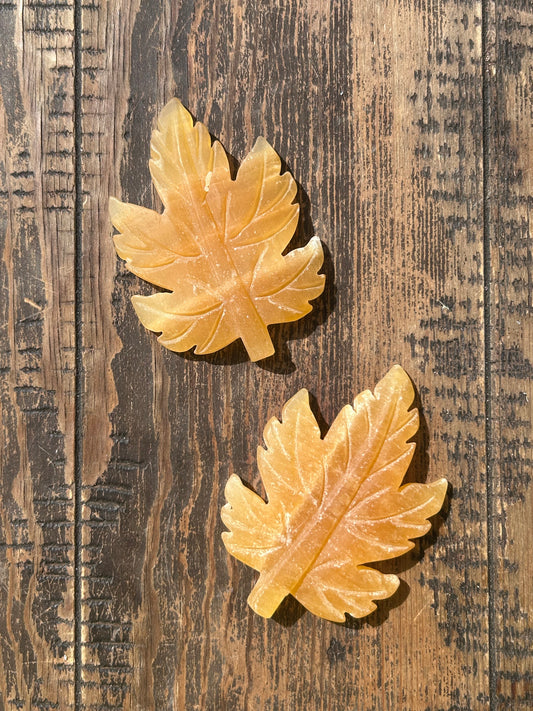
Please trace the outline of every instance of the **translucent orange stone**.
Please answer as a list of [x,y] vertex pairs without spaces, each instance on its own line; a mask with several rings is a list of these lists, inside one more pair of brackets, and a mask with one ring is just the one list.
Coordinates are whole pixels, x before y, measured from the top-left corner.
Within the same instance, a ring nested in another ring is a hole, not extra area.
[[397,557],[414,547],[411,539],[424,535],[432,527],[427,519],[440,511],[447,489],[447,480],[440,479],[430,484],[401,484],[414,452],[415,444],[409,441],[418,429],[418,411],[410,408],[414,395],[410,379],[397,364],[376,386],[374,394],[367,390],[357,396],[352,406],[344,406],[323,440],[310,406],[307,390],[301,390],[283,407],[282,422],[271,418],[264,431],[265,449],[258,447],[258,463],[268,502],[246,487],[235,474],[230,478],[225,489],[227,503],[222,510],[222,519],[229,531],[222,534],[226,548],[234,556],[260,572],[259,578],[247,602],[260,615],[270,617],[286,595],[291,594],[316,615],[335,621],[344,621],[345,613],[361,618],[376,609],[374,600],[390,597],[398,587],[400,581],[394,574],[385,574],[365,564]]
[[309,302],[323,292],[324,276],[318,273],[324,260],[320,240],[315,237],[304,247],[282,254],[293,236],[298,220],[299,207],[295,202],[297,184],[288,172],[281,174],[280,159],[264,138],[259,138],[232,180],[226,153],[218,141],[212,142],[207,127],[194,120],[178,100],[174,99],[164,107],[152,136],[150,170],[155,187],[165,207],[163,214],[139,206],[110,199],[110,217],[119,234],[114,239],[117,252],[133,273],[167,291],[149,296],[134,296],[132,300],[141,322],[150,330],[161,333],[158,340],[172,351],[186,351],[193,347],[199,354],[212,353],[240,337],[253,361],[272,355],[274,351],[267,325],[297,320],[311,310]]

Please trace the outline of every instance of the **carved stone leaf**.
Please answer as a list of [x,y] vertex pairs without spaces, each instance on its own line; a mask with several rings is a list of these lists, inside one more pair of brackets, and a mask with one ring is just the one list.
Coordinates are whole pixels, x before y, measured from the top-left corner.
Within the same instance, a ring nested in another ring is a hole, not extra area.
[[320,240],[314,236],[305,247],[282,254],[293,236],[298,221],[299,207],[295,202],[297,184],[288,172],[281,174],[281,160],[263,137],[259,138],[232,180],[226,153],[218,141],[213,142],[205,126],[196,122],[178,100],[174,99],[164,107],[152,136],[150,169],[154,185],[164,205],[163,214],[111,198],[110,218],[119,233],[114,239],[117,252],[134,274],[168,291],[148,296],[134,296],[132,300],[140,320],[150,330],[162,333],[158,341],[171,350],[184,351],[194,347],[197,353],[212,353],[241,337],[252,361],[264,358],[275,352],[266,326],[298,319],[311,310],[309,302],[323,292],[324,276],[318,273],[324,261]]
[[401,484],[416,446],[408,441],[418,429],[418,411],[410,408],[414,395],[410,378],[397,364],[377,385],[374,392],[364,391],[357,396],[352,406],[344,406],[323,440],[310,406],[307,391],[301,390],[284,407],[281,422],[274,418],[267,424],[264,433],[266,449],[258,448],[258,463],[268,502],[245,487],[234,474],[225,486],[227,503],[222,510],[222,520],[230,531],[223,533],[224,544],[232,555],[261,572],[248,602],[257,613],[270,617],[289,592],[314,614],[335,621],[343,621],[346,612],[355,617],[365,616],[376,608],[375,600],[392,596],[399,584],[398,577],[381,573],[365,564],[398,556],[413,548],[412,539],[424,535],[432,526],[427,519],[440,511],[448,485],[444,478],[430,484]]

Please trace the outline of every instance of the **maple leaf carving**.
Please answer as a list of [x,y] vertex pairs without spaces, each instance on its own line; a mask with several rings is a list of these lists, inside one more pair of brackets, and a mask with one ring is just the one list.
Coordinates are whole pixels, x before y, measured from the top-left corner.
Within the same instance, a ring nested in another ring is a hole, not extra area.
[[268,502],[248,489],[235,474],[230,477],[225,490],[227,502],[222,509],[222,519],[228,530],[221,535],[228,552],[261,573],[248,599],[250,606],[262,616],[270,617],[286,595],[291,594],[316,615],[338,622],[344,621],[346,612],[355,617],[365,617],[377,607],[374,600],[387,598],[397,590],[400,581],[395,575],[382,573],[366,564],[396,557],[410,550],[414,544],[411,539],[422,536],[432,525],[426,520],[441,510],[448,483],[444,478],[429,484],[401,484],[414,452],[415,444],[408,441],[418,429],[418,411],[410,408],[414,395],[410,379],[400,366],[396,364],[377,385],[373,394],[367,390],[357,396],[352,406],[344,406],[323,440],[310,406],[307,390],[301,390],[283,407],[282,422],[272,417],[264,431],[265,448],[258,447],[258,463]]
[[111,222],[120,233],[113,238],[117,252],[134,274],[168,291],[147,296],[133,296],[133,305],[142,323],[150,330],[161,333],[158,340],[170,350],[185,351],[195,346],[195,353],[205,354],[215,352],[240,337],[253,361],[270,356],[275,351],[266,326],[299,319],[311,310],[309,302],[323,292],[324,276],[317,273],[324,261],[320,240],[314,236],[305,247],[282,254],[292,237],[298,221],[299,207],[294,201],[298,189],[289,172],[281,173],[281,160],[265,139],[260,137],[242,163],[233,181],[226,153],[218,141],[212,142],[207,128],[199,122],[194,123],[190,114],[176,98],[163,108],[151,141],[150,169],[154,185],[165,207],[162,214],[140,206],[110,199]]

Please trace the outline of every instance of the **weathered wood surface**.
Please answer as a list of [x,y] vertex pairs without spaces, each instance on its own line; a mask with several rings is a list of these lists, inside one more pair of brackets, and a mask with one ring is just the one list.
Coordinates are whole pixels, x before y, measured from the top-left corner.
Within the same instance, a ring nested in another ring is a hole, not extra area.
[[49,9],[43,2],[17,3],[3,0],[0,4],[0,280],[0,443],[0,708],[7,709],[72,708],[74,699],[74,456],[75,304],[74,281],[74,131],[74,93],[73,70],[74,12],[68,2]]
[[[530,709],[533,704],[531,553],[531,272],[533,9],[528,1],[444,0],[438,3],[397,0],[288,0],[257,3],[246,0],[85,0],[0,2],[0,220],[2,236],[0,362],[2,437],[0,531],[0,707],[156,711],[167,709],[401,709],[410,710]],[[404,580],[398,594],[367,619],[340,626],[316,618],[288,600],[271,621],[256,617],[245,604],[256,573],[228,557],[220,540],[224,482],[233,471],[260,490],[254,455],[265,423],[300,386],[310,390],[325,424],[361,389],[372,386],[394,361],[403,364],[418,388],[423,417],[411,479],[449,478],[449,503],[430,534],[407,556],[382,566]],[[250,364],[239,344],[207,358],[169,353],[137,323],[129,296],[151,291],[115,257],[107,211],[108,195],[157,208],[148,172],[149,138],[158,110],[176,94],[239,161],[261,133],[274,145],[300,184],[303,213],[295,244],[318,234],[328,249],[326,291],[305,321],[271,329],[278,354],[267,362]]]
[[491,498],[489,512],[492,527],[489,548],[492,552],[494,653],[492,687],[495,703],[502,708],[533,708],[533,642],[531,581],[533,569],[533,551],[530,528],[533,521],[533,493],[531,485],[533,454],[531,415],[533,365],[532,270],[533,156],[533,4],[514,0],[508,0],[495,5],[493,28],[487,45],[490,92],[488,123],[490,127],[488,217],[491,270],[490,318],[491,322],[490,358],[491,366],[490,400],[491,432],[488,489]]

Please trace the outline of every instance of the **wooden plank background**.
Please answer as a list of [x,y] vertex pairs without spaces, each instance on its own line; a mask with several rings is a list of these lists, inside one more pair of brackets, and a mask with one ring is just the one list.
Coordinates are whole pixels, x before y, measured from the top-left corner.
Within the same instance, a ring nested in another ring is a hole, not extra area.
[[[529,0],[0,0],[0,433],[0,709],[326,711],[524,709],[533,708],[532,541],[532,394],[533,6]],[[372,386],[397,361],[413,377],[423,418],[410,479],[450,479],[449,501],[428,535],[407,555],[380,567],[403,578],[399,592],[368,618],[337,625],[314,617],[288,599],[270,621],[254,615],[245,602],[257,574],[227,556],[220,539],[224,483],[233,471],[261,491],[254,455],[264,425],[301,386],[309,389],[325,425],[360,390]],[[293,325],[272,327],[276,356],[252,365],[238,343],[208,358],[166,352],[138,322],[129,301],[132,294],[152,292],[115,257],[107,208],[108,196],[159,208],[148,173],[149,139],[159,109],[176,95],[239,162],[261,133],[274,146],[299,183],[302,217],[293,246],[318,233],[325,245],[327,286],[310,316]]]

